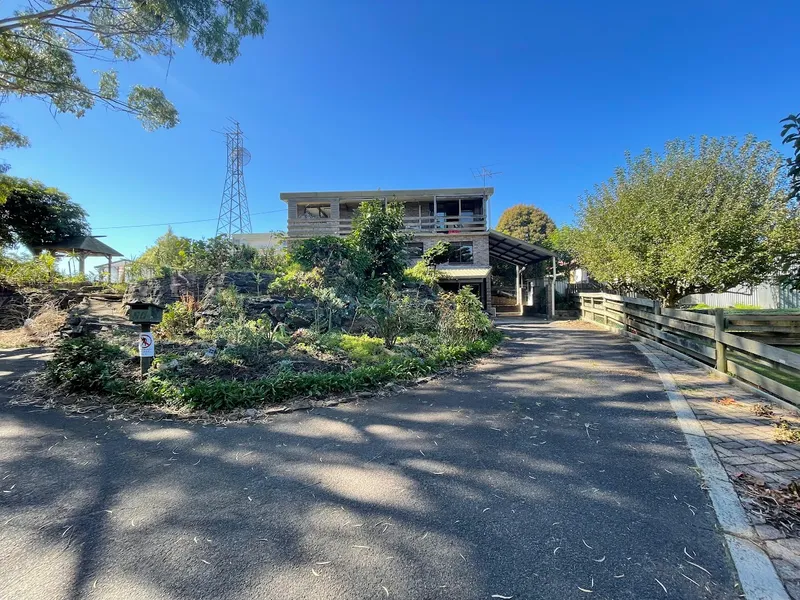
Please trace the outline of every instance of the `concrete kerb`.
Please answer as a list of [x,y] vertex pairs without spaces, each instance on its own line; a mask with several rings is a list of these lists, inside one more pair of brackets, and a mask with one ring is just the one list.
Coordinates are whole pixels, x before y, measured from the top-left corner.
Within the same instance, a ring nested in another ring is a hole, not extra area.
[[718,520],[724,532],[724,537],[738,574],[746,600],[790,600],[769,557],[754,541],[759,539],[754,530],[724,469],[686,399],[680,391],[673,377],[660,359],[648,350],[647,345],[635,340],[634,345],[648,360],[659,375],[685,437],[693,458],[700,471],[705,482]]

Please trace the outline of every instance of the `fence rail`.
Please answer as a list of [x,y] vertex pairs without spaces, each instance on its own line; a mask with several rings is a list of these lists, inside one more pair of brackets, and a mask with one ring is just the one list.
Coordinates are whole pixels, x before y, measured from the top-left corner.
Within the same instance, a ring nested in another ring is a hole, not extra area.
[[[776,315],[751,316],[725,315],[723,309],[717,309],[713,315],[661,307],[659,303],[648,299],[626,297],[603,293],[584,293],[580,295],[581,318],[649,340],[713,366],[718,370],[761,388],[790,403],[800,406],[800,354],[740,335],[753,333],[742,327],[741,322],[762,322],[773,321]],[[800,321],[798,316],[782,315],[780,321],[794,325]]]
[[[424,233],[438,233],[442,234],[483,232],[487,230],[485,217],[480,215],[458,217],[432,216],[403,217],[405,230]],[[289,219],[287,230],[289,237],[312,237],[328,235],[346,235],[352,232],[353,226],[353,219],[345,219],[315,218],[313,219]]]

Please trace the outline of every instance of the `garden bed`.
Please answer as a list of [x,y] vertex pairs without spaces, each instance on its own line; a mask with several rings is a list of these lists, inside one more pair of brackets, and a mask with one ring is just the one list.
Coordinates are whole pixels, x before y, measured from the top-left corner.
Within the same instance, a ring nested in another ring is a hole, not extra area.
[[254,355],[237,346],[227,346],[221,350],[212,344],[196,341],[163,343],[152,371],[147,376],[140,376],[138,361],[130,347],[124,348],[116,342],[94,337],[83,337],[65,341],[56,350],[54,358],[35,386],[38,396],[53,404],[71,407],[79,412],[81,408],[113,405],[115,410],[133,406],[148,407],[149,413],[164,414],[160,409],[186,416],[254,409],[251,415],[282,411],[268,409],[276,405],[305,408],[313,406],[309,400],[354,398],[357,393],[379,390],[396,383],[406,384],[467,362],[490,352],[503,338],[499,332],[492,330],[474,340],[460,343],[442,343],[436,336],[419,334],[399,338],[393,349],[387,349],[381,338],[334,333],[321,334],[310,330],[300,330]]

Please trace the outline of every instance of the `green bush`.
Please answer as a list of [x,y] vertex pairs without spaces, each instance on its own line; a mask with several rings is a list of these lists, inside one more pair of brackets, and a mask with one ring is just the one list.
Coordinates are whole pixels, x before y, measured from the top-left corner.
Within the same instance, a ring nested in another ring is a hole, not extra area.
[[24,287],[58,283],[78,283],[88,281],[85,276],[79,275],[68,277],[60,273],[57,268],[56,257],[48,252],[43,252],[37,256],[29,258],[22,258],[8,254],[0,253],[0,284],[5,284],[14,287]]
[[64,385],[69,392],[97,392],[120,393],[125,390],[125,383],[120,377],[121,360],[127,355],[119,346],[108,343],[98,338],[87,336],[64,340],[57,346],[52,359],[47,365],[46,374],[50,381],[58,385]]
[[371,337],[367,335],[355,336],[346,334],[341,336],[340,347],[345,354],[351,359],[356,362],[363,363],[374,363],[382,361],[388,355],[382,339]]
[[244,319],[245,315],[243,298],[237,290],[235,286],[230,286],[216,293],[216,302],[220,309],[220,322],[224,324],[239,320]]
[[284,328],[281,324],[273,325],[269,319],[260,318],[255,320],[248,320],[240,319],[220,325],[214,332],[215,338],[225,340],[228,344],[225,350],[226,354],[247,360],[259,360],[275,343],[283,345],[289,340]]
[[444,343],[455,344],[471,343],[478,340],[491,329],[491,322],[484,313],[480,300],[467,288],[463,287],[456,293],[445,293],[440,295],[437,304],[437,308],[439,319],[437,328]]
[[126,277],[132,280],[166,275],[175,270],[190,271],[196,273],[216,273],[226,271],[241,271],[282,273],[285,269],[287,262],[286,254],[281,248],[273,248],[258,250],[244,244],[238,244],[224,236],[220,236],[206,240],[194,240],[176,235],[169,228],[166,233],[162,236],[138,258],[126,267]]
[[420,260],[411,267],[407,268],[404,273],[404,276],[407,281],[422,283],[432,288],[436,286],[442,278],[442,274],[434,268],[427,265],[424,261]]
[[429,331],[435,328],[435,316],[428,302],[421,300],[418,296],[404,295],[392,286],[387,284],[382,286],[381,292],[369,305],[366,311],[367,315],[373,319],[379,335],[384,341],[385,347],[390,349],[394,347],[398,337],[402,334],[407,334]]
[[167,306],[163,314],[162,321],[156,328],[156,332],[160,335],[167,338],[174,338],[186,335],[194,331],[196,320],[196,314],[199,307],[196,301],[191,295],[190,294],[178,301]]

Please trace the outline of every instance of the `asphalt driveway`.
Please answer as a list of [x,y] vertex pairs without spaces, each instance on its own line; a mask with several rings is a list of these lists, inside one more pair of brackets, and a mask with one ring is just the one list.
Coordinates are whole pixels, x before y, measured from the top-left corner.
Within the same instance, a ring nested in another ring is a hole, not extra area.
[[[460,376],[437,380],[395,396],[277,417],[270,422],[222,427],[93,418],[0,403],[0,599],[95,599],[273,598],[280,599],[408,599],[736,598],[741,594],[713,512],[657,375],[629,342],[605,332],[561,329],[545,324],[504,325],[511,338],[492,356]],[[0,353],[0,375],[18,370],[9,353]]]

